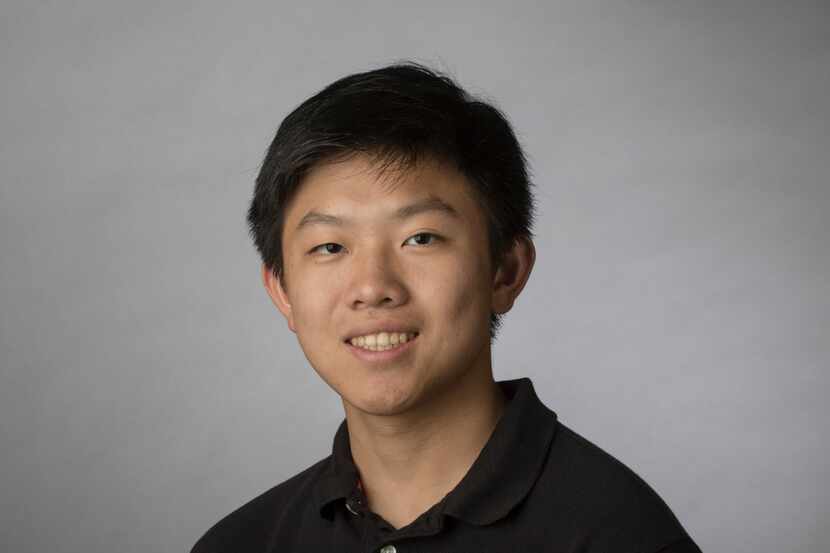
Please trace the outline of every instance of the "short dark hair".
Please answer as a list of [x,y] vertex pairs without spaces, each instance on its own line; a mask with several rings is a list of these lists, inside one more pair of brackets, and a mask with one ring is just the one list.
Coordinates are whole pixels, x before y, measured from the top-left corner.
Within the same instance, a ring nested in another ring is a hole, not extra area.
[[[283,262],[282,239],[285,210],[305,174],[315,165],[362,153],[368,154],[382,166],[412,167],[423,155],[452,163],[468,180],[488,222],[488,246],[494,271],[505,252],[519,237],[532,238],[534,204],[525,156],[509,122],[497,108],[470,95],[447,76],[420,64],[405,62],[347,76],[332,83],[294,109],[281,123],[263,161],[247,217],[252,237],[266,267],[285,281]],[[494,340],[501,323],[501,314],[491,313],[490,336]]]

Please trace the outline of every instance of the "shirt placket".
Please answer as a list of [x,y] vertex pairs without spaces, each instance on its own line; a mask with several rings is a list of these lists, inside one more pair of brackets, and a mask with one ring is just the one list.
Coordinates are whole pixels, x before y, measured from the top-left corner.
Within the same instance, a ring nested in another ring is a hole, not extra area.
[[[362,527],[361,553],[422,553],[422,548],[418,546],[418,537],[425,537],[436,533],[441,529],[435,525],[435,518],[428,518],[428,526],[419,526],[417,530],[399,533],[379,516],[368,509],[366,497],[358,478],[354,489],[345,502],[345,507],[350,514]],[[433,513],[430,517],[440,516]]]

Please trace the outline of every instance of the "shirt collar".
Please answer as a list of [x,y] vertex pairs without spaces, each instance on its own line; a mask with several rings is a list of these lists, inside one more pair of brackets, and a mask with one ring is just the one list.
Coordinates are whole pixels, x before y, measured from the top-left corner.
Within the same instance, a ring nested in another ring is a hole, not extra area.
[[317,482],[313,491],[314,502],[319,509],[321,515],[329,519],[333,519],[333,511],[334,505],[337,500],[346,498],[354,494],[359,475],[351,455],[347,425],[345,418],[335,434],[332,453],[322,475]]
[[[556,414],[548,409],[538,398],[529,378],[497,382],[503,392],[507,402],[503,413],[490,438],[464,478],[442,501],[444,514],[478,525],[486,525],[502,518],[526,496],[540,475],[556,429]],[[335,435],[332,456],[314,491],[315,502],[323,516],[331,519],[335,500],[348,498],[355,493],[358,472],[351,455],[346,421],[344,419]]]

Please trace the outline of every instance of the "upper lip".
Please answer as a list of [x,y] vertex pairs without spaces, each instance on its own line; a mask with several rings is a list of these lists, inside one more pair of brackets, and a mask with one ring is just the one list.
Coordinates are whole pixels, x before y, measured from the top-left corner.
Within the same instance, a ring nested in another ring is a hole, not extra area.
[[375,322],[356,327],[351,330],[344,339],[344,342],[356,337],[381,333],[379,332],[398,333],[419,333],[413,326],[408,324],[389,321],[391,322]]

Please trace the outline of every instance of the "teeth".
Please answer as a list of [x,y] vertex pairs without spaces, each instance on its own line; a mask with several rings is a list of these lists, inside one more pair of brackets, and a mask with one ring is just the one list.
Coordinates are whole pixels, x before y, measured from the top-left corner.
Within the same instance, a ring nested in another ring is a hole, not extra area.
[[397,333],[379,332],[381,333],[351,338],[349,341],[352,345],[372,351],[386,351],[415,338],[415,333]]

